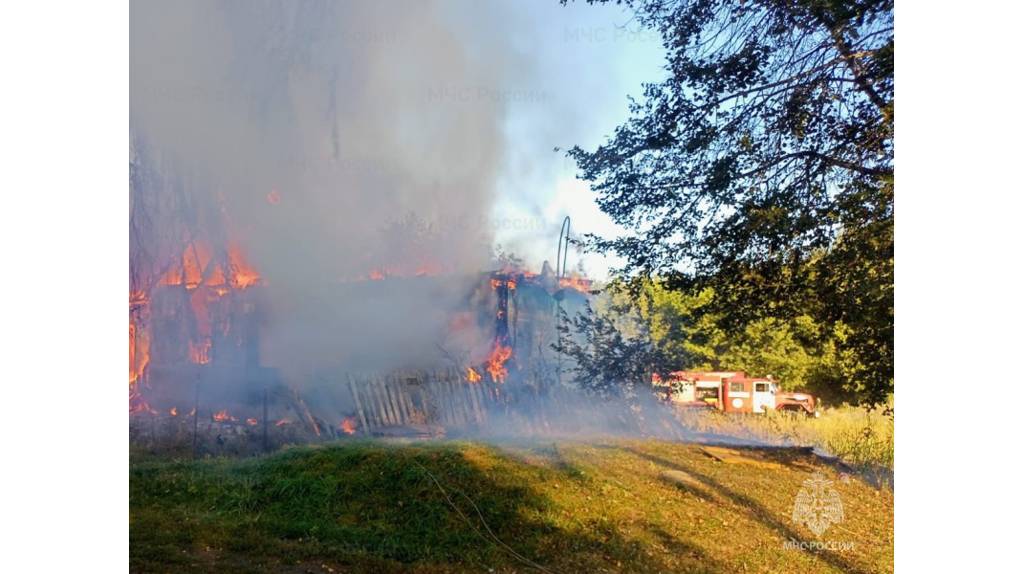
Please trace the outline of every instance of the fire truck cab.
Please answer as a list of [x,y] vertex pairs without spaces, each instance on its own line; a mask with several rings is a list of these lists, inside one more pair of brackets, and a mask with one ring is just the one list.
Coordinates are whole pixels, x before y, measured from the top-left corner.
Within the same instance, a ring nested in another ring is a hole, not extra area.
[[725,395],[723,402],[723,411],[730,412],[754,413],[761,414],[767,410],[775,410],[775,397],[778,390],[777,384],[769,378],[750,378],[739,376],[725,379],[722,385]]

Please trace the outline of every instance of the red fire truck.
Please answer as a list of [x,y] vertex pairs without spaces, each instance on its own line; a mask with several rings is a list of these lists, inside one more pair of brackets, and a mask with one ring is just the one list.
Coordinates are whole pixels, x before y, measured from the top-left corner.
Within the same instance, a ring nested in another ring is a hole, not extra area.
[[799,392],[782,392],[776,381],[770,377],[764,378],[747,377],[743,371],[717,371],[713,372],[675,371],[665,378],[655,375],[653,382],[654,386],[664,391],[666,400],[683,408],[717,409],[728,413],[764,413],[768,410],[799,413],[818,417],[817,402],[811,394]]

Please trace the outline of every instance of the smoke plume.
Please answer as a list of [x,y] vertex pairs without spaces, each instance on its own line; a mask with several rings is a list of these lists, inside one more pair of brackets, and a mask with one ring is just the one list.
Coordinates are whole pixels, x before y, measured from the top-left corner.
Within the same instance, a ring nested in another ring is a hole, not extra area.
[[[263,361],[295,376],[316,365],[350,364],[373,369],[436,359],[438,334],[444,331],[449,308],[466,295],[475,273],[487,267],[491,238],[485,223],[493,202],[494,183],[506,152],[502,130],[510,88],[526,65],[500,39],[501,10],[470,2],[190,1],[141,1],[130,6],[130,117],[133,171],[132,274],[155,275],[169,254],[179,253],[185,240],[196,235],[239,244],[265,280],[271,313],[262,331]],[[447,279],[391,291],[352,287],[351,283],[380,272],[398,276],[443,274]]]

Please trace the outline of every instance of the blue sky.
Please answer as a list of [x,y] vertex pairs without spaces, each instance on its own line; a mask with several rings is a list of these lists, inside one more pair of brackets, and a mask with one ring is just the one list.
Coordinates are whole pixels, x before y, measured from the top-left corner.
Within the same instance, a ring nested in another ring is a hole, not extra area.
[[[578,144],[589,150],[598,145],[628,116],[628,94],[639,98],[643,83],[656,81],[664,76],[664,51],[657,33],[640,27],[622,7],[603,5],[571,5],[563,7],[550,0],[527,2],[526,26],[516,25],[513,30],[529,30],[519,44],[531,60],[532,72],[526,86],[511,91],[505,131],[510,151],[498,187],[498,199],[493,210],[496,242],[538,268],[544,259],[554,260],[559,228],[565,215],[572,217],[573,233],[591,232],[609,235],[618,233],[617,227],[598,208],[587,185],[575,179],[575,164],[561,153],[552,151],[556,146],[564,149]],[[570,253],[569,268],[581,261],[590,276],[603,279],[616,259]]]

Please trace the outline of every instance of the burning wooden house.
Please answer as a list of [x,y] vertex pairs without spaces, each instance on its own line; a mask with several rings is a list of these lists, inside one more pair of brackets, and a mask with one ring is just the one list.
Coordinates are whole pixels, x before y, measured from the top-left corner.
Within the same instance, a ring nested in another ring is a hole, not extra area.
[[[266,448],[268,443],[354,435],[433,435],[485,426],[490,412],[524,401],[535,402],[555,391],[559,376],[553,349],[559,307],[572,311],[582,306],[590,286],[587,280],[558,278],[547,267],[539,274],[513,268],[479,275],[477,279],[463,282],[467,287],[458,304],[445,303],[450,317],[444,334],[427,346],[433,356],[422,365],[401,365],[398,369],[368,372],[349,361],[318,366],[308,377],[317,380],[288,386],[278,370],[265,366],[260,352],[267,300],[264,281],[235,244],[219,250],[195,240],[164,270],[148,289],[134,289],[130,297],[130,412],[144,417],[164,419],[164,424],[140,424],[141,432],[170,434],[215,437],[215,442],[246,441]],[[347,282],[335,290],[336,296],[369,301],[375,296],[401,300],[404,291],[431,292],[445,277],[422,274],[400,277],[370,273],[363,281]],[[358,358],[364,350],[355,345],[348,356]],[[442,343],[454,340],[452,349]]]

